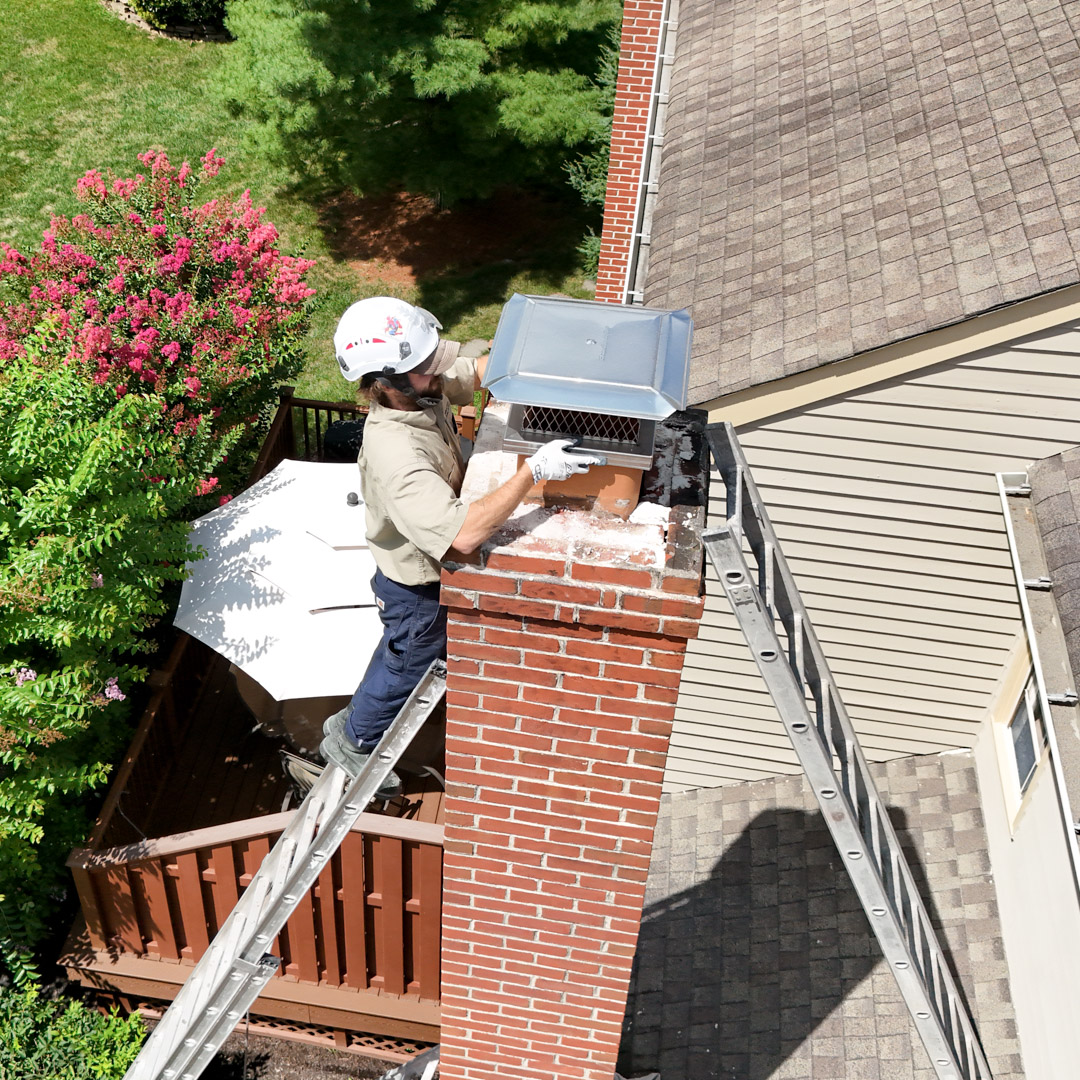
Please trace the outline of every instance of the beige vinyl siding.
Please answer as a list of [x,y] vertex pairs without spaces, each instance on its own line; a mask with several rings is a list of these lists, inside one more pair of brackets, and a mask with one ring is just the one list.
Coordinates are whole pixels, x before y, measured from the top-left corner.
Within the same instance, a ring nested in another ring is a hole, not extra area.
[[[972,746],[1003,664],[1021,625],[994,473],[1024,469],[1034,460],[1080,444],[1080,326],[1070,325],[752,424],[738,434],[867,756],[872,760]],[[797,770],[798,763],[710,565],[706,609],[699,639],[691,643],[682,682],[666,778],[667,790],[756,779]],[[714,475],[710,519],[723,514],[722,485]]]

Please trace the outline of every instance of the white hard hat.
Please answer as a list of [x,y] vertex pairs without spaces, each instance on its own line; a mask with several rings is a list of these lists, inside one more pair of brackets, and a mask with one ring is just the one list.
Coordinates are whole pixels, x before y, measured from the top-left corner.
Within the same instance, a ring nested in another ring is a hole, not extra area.
[[458,343],[439,340],[440,323],[429,311],[393,297],[375,297],[359,301],[350,306],[340,320],[334,334],[334,348],[337,361],[346,380],[355,381],[370,373],[379,373],[389,368],[393,373],[441,374],[451,366],[457,355]]

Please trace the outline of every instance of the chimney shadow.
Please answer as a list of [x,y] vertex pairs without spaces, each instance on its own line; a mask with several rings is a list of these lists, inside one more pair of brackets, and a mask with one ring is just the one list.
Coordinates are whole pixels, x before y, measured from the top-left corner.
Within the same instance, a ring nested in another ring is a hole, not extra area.
[[650,872],[650,887],[670,890],[668,896],[645,907],[626,1010],[618,1071],[629,1078],[658,1069],[661,1075],[699,1080],[769,1080],[792,1055],[806,1056],[806,1076],[811,1070],[808,1035],[843,1035],[840,1019],[833,1013],[881,960],[881,953],[821,815],[797,809],[769,809],[756,815],[716,861],[706,879],[693,883],[701,837],[680,836],[680,818],[672,818],[671,854]]

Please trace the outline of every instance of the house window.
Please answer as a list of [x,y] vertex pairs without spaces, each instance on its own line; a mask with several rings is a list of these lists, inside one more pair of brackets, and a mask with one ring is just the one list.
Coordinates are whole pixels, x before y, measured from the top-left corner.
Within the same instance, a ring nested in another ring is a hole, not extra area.
[[1026,791],[1038,763],[1045,740],[1045,730],[1038,690],[1034,680],[1029,678],[1009,725],[1009,730],[1017,776],[1021,793]]

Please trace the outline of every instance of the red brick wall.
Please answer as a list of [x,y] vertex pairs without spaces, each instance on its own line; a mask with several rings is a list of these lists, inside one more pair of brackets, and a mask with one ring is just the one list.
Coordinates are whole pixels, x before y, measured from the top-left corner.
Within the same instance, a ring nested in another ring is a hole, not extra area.
[[565,541],[522,536],[487,552],[481,563],[443,573],[443,601],[450,607],[444,889],[441,1077],[445,1080],[611,1080],[615,1066],[669,739],[687,639],[696,634],[700,612],[700,544],[690,523],[697,511],[675,509],[665,545],[607,547],[633,526],[600,521],[593,530],[587,513],[575,512],[576,528]]
[[650,95],[652,90],[661,21],[662,0],[625,0],[622,34],[601,249],[596,299],[617,303],[622,302],[646,133]]

